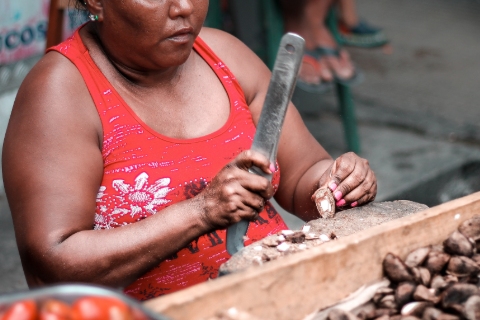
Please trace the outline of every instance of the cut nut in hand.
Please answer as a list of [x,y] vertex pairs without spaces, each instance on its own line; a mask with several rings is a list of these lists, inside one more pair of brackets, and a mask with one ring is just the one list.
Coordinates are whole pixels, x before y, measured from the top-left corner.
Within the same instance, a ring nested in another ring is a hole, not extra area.
[[319,213],[322,218],[332,218],[335,213],[335,200],[332,193],[330,189],[325,187],[319,189],[312,195],[312,199],[315,203]]

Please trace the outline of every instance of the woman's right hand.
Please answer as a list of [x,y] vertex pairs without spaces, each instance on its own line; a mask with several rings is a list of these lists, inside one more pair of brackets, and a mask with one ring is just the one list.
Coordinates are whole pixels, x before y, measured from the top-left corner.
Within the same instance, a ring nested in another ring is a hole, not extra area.
[[265,201],[272,197],[274,192],[271,184],[269,180],[258,175],[249,172],[248,169],[254,165],[266,173],[271,174],[274,168],[266,157],[257,152],[250,150],[242,152],[231,162],[223,168],[197,197],[203,207],[201,211],[202,219],[211,229],[223,229],[243,219],[251,221],[256,219],[264,207]]

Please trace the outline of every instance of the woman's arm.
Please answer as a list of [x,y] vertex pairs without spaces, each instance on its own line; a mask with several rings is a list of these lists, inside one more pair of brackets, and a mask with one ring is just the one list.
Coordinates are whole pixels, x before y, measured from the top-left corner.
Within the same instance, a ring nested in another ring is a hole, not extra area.
[[[352,153],[347,153],[334,161],[321,145],[314,138],[306,127],[297,109],[290,103],[282,130],[277,158],[281,168],[281,182],[275,198],[282,207],[305,220],[310,220],[319,217],[315,204],[311,199],[312,194],[321,186],[330,186],[337,197],[337,206],[342,207],[362,204],[374,199],[376,192],[376,181],[375,176],[365,160]],[[253,52],[237,39],[227,34],[217,30],[205,28],[200,35],[207,42],[231,70],[236,77],[243,89],[255,123],[257,124],[266,94],[271,74],[267,67]]]
[[127,285],[166,258],[177,252],[199,236],[214,230],[223,228],[242,219],[253,219],[263,205],[263,198],[271,197],[273,192],[267,180],[260,177],[251,177],[246,168],[254,164],[269,172],[269,161],[258,154],[246,151],[224,168],[201,194],[191,199],[172,205],[147,219],[123,227],[106,230],[93,230],[97,194],[103,175],[103,161],[101,152],[102,128],[96,109],[80,74],[70,62],[58,53],[53,52],[47,54],[26,78],[17,95],[5,139],[3,153],[3,168],[5,187],[14,222],[17,242],[23,265],[29,285],[63,281],[84,281],[118,287]]

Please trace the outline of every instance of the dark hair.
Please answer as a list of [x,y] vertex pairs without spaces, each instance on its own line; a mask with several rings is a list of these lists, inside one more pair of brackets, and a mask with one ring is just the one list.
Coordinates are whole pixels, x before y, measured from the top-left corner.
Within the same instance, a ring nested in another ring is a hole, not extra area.
[[73,1],[75,2],[75,8],[80,10],[84,10],[86,9],[84,0],[69,0],[70,2]]

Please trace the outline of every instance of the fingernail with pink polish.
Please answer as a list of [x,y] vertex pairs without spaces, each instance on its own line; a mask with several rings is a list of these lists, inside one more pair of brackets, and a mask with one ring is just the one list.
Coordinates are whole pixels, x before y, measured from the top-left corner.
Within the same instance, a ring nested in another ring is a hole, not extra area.
[[271,163],[269,168],[272,173],[276,171],[275,165],[272,163]]
[[330,187],[331,191],[335,191],[336,187],[337,189],[337,184],[335,182],[331,182],[329,185],[329,189]]
[[358,202],[356,201],[352,203],[351,202],[351,207],[356,207],[358,204]]
[[341,197],[343,196],[341,191],[336,191],[335,193],[334,191],[334,196],[337,201],[343,198]]
[[343,199],[342,199],[336,203],[336,206],[340,206],[338,207],[345,205],[346,203],[347,202]]

